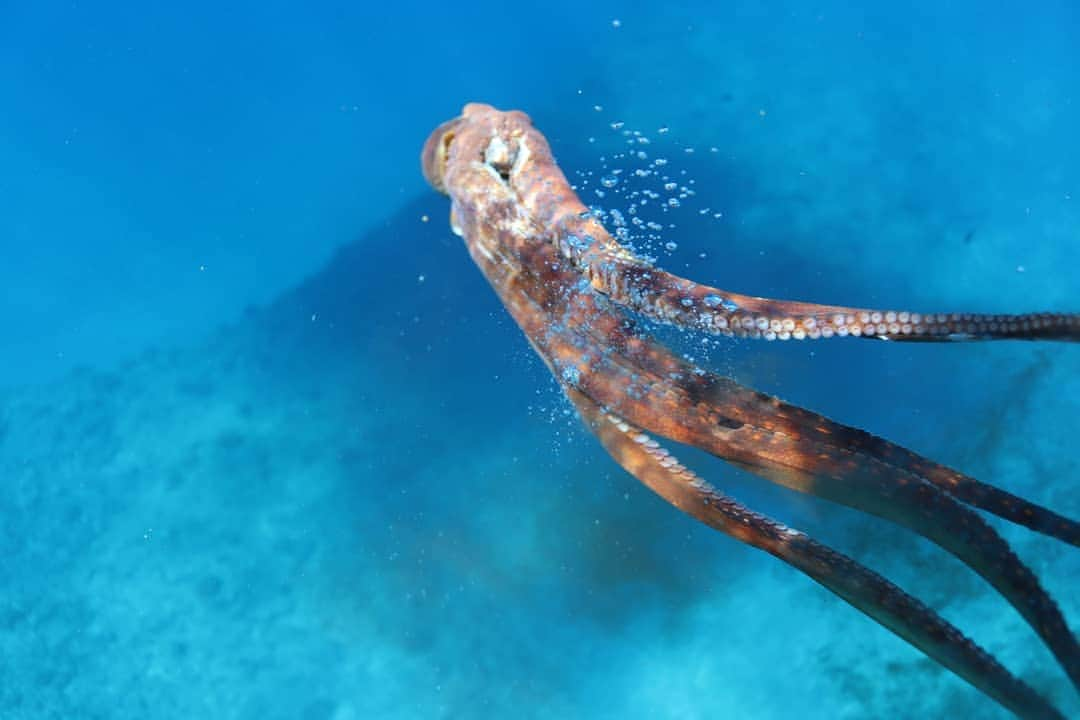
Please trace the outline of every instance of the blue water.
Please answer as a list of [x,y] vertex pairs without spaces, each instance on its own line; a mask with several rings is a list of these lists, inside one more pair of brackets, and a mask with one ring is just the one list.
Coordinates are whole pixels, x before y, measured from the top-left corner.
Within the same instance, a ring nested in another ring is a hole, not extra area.
[[[792,569],[696,524],[624,475],[587,434],[447,226],[448,201],[424,186],[417,157],[426,134],[473,99],[529,112],[590,202],[618,206],[593,191],[624,139],[612,122],[651,136],[697,192],[664,233],[663,266],[735,291],[840,304],[995,312],[1080,309],[1080,11],[1069,1],[999,9],[975,2],[885,3],[855,11],[846,3],[644,3],[403,3],[383,4],[194,3],[155,8],[142,4],[17,3],[0,7],[0,370],[0,718],[723,718],[1006,717],[996,705]],[[1073,433],[1080,404],[1079,348],[1048,343],[924,346],[861,342],[710,344],[674,336],[697,359],[742,381],[874,432],[1074,517],[1080,514]],[[773,488],[720,462],[691,454],[692,464],[724,491],[850,553],[915,592],[1074,717],[1080,705],[1059,668],[1011,608],[971,573],[919,539],[854,513]],[[1070,547],[997,523],[1057,599],[1074,628],[1080,625],[1080,555]]]

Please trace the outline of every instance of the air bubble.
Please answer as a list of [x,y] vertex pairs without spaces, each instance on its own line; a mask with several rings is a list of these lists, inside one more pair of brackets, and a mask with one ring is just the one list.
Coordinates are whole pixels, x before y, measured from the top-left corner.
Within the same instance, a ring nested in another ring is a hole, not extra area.
[[615,187],[618,183],[618,178],[613,174],[609,175],[603,176],[600,180],[601,185],[606,188],[611,188]]

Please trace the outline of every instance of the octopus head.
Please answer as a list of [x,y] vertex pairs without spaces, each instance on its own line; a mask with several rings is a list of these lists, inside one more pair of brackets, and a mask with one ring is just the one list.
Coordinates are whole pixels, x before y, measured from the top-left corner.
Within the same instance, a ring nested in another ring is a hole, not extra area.
[[531,119],[520,111],[502,112],[491,106],[478,103],[470,103],[464,107],[462,115],[439,126],[429,137],[424,146],[421,157],[422,170],[429,184],[439,192],[446,193],[446,174],[452,164],[457,160],[477,161],[491,167],[504,181],[508,179],[519,153],[522,136],[531,129]]

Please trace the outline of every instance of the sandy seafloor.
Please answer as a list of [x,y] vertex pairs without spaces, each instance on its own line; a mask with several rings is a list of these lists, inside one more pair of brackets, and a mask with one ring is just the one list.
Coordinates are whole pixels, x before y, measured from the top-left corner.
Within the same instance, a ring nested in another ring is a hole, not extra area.
[[[755,294],[878,307],[995,312],[1080,309],[1080,62],[1078,13],[1062,2],[1018,17],[957,3],[940,10],[929,4],[855,14],[838,6],[700,9],[548,9],[527,43],[504,41],[531,16],[502,6],[486,9],[484,42],[517,49],[499,63],[467,32],[484,11],[461,19],[446,9],[417,27],[416,56],[378,65],[413,81],[377,97],[364,95],[371,78],[354,79],[349,101],[358,103],[349,158],[303,162],[305,141],[321,149],[328,139],[303,131],[257,162],[274,194],[274,209],[225,208],[213,267],[243,268],[257,248],[271,270],[209,289],[162,275],[151,289],[132,290],[126,257],[190,216],[159,197],[136,234],[103,235],[95,222],[70,238],[44,208],[69,204],[101,173],[113,198],[140,189],[113,164],[50,158],[50,172],[84,175],[78,185],[22,184],[47,130],[4,119],[5,184],[33,200],[10,201],[6,312],[14,323],[0,398],[0,716],[7,718],[845,718],[1006,717],[996,705],[794,570],[696,524],[625,476],[587,435],[446,225],[447,201],[422,187],[414,163],[425,133],[473,98],[528,109],[589,201],[616,208],[621,196],[592,194],[623,140],[612,121],[643,132],[698,193],[671,217],[659,263],[700,280]],[[1080,403],[1080,347],[1046,343],[901,345],[855,340],[775,345],[673,336],[696,360],[760,388],[883,436],[1073,517],[1080,515],[1075,431]],[[984,582],[932,546],[886,524],[791,494],[693,452],[689,462],[721,489],[859,558],[927,601],[1074,717],[1080,701],[1035,635]],[[1080,552],[993,520],[1044,582],[1075,629],[1080,627]],[[347,178],[355,184],[327,201],[339,210],[351,192],[362,212],[334,214],[330,236],[305,236],[320,220],[277,223],[278,214],[328,211],[308,190]],[[342,74],[378,64],[363,47],[310,41],[324,66]],[[37,93],[35,67],[64,65],[61,55],[26,60],[18,93]],[[80,261],[93,245],[94,292],[79,296]],[[306,24],[338,28],[364,19],[327,11]],[[48,35],[47,19],[23,13],[21,31]],[[34,257],[46,245],[64,272],[55,276]],[[162,251],[162,265],[181,263],[182,237]],[[297,206],[290,205],[289,168],[300,164]],[[213,189],[195,183],[177,203]]]

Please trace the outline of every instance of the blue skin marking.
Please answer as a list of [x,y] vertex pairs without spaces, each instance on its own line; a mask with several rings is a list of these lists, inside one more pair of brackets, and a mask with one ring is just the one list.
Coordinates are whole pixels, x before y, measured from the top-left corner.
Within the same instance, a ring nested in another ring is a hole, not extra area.
[[731,300],[715,294],[708,294],[703,299],[704,303],[710,308],[721,307],[726,311],[733,312],[737,310],[739,306]]

